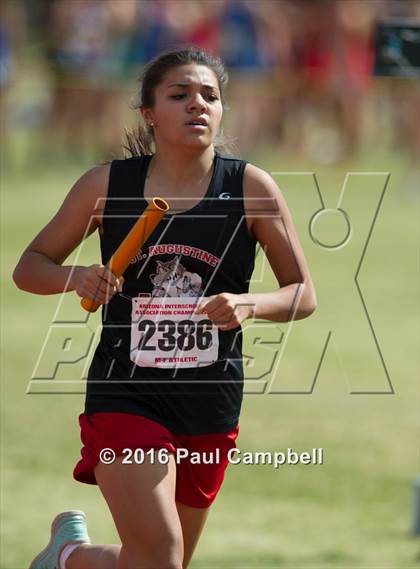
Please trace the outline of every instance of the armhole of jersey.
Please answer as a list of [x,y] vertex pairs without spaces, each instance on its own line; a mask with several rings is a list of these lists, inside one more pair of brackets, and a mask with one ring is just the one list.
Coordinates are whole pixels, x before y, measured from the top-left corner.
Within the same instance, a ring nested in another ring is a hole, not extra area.
[[[125,189],[134,192],[133,188],[139,179],[141,179],[144,173],[145,161],[145,156],[132,157],[134,158],[118,159],[112,160],[110,167],[107,192],[103,216],[103,221],[102,225],[103,229],[102,235],[106,233],[107,218],[112,217],[116,208],[112,202],[114,198],[121,198],[121,185],[124,185]],[[130,176],[133,172],[136,180],[133,187],[131,183]],[[133,193],[132,195],[126,195],[127,200],[138,196]],[[144,186],[144,179],[141,191],[141,197],[143,196]],[[128,176],[128,182],[124,177],[124,175]]]
[[101,238],[105,233],[106,229],[107,220],[110,215],[110,202],[109,198],[112,197],[112,180],[118,160],[112,160],[110,167],[109,174],[108,178],[107,191],[105,199],[105,206],[103,211],[102,224],[102,231],[100,234]]
[[239,178],[240,182],[239,184],[241,195],[241,214],[244,220],[244,228],[248,237],[253,240],[255,240],[255,236],[249,231],[247,223],[247,217],[245,203],[244,181],[245,177],[245,170],[248,163],[247,161],[243,160],[240,166],[239,171]]
[[244,178],[246,165],[249,163],[247,161],[243,160],[240,165],[238,173],[239,180],[240,196],[242,199],[242,208],[244,216],[245,214],[245,207],[244,200],[245,202],[244,187]]

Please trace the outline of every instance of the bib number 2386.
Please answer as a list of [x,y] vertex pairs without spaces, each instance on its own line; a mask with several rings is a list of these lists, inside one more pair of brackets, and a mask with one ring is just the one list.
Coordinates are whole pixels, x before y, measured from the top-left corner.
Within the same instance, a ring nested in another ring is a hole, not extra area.
[[198,303],[195,298],[183,297],[149,298],[140,297],[133,298],[132,307],[131,340],[131,360],[137,365],[141,367],[178,368],[199,367],[210,365],[217,361],[219,341],[218,330],[209,319],[202,314],[198,315],[192,314]]

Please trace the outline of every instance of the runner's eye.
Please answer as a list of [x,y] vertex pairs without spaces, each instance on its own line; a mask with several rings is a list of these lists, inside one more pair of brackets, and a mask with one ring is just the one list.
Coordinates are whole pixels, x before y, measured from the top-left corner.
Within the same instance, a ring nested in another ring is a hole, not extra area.
[[175,95],[171,95],[170,98],[176,100],[181,100],[181,99],[185,98],[186,95],[184,94],[177,94]]

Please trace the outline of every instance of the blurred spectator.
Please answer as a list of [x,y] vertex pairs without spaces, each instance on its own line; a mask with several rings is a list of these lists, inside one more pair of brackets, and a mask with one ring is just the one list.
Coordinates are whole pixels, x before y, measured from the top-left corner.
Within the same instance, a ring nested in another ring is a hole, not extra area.
[[221,32],[221,25],[220,16],[224,5],[224,1],[204,0],[196,0],[187,4],[190,16],[186,21],[183,32],[183,42],[193,44],[215,53],[220,52]]
[[[417,199],[420,189],[420,174],[419,167],[420,145],[420,83],[417,77],[384,77],[378,80],[380,86],[382,97],[387,99],[386,108],[391,115],[391,130],[393,134],[393,150],[408,160],[404,173],[404,179],[401,184],[401,189],[408,195],[413,195]],[[417,24],[420,31],[420,0],[408,0],[386,2],[378,16],[383,21],[390,21],[401,20]]]
[[10,41],[9,35],[3,22],[0,22],[0,89],[4,88],[9,84],[11,72],[12,64]]
[[156,0],[152,2],[139,2],[133,39],[135,58],[138,63],[148,61],[162,51],[177,44],[188,43],[199,46],[214,52],[218,50],[219,37],[220,33],[219,26],[219,13],[224,4],[224,0]]
[[265,50],[266,44],[262,41],[263,19],[260,13],[268,7],[269,3],[262,1],[258,3],[247,0],[236,0],[232,2],[226,1],[220,15],[221,21],[221,32],[220,55],[226,64],[231,76],[228,92],[228,99],[231,103],[234,110],[226,116],[225,121],[229,133],[233,133],[238,138],[240,150],[243,154],[258,145],[265,134],[265,121],[267,104],[266,97],[269,93],[270,74],[275,63]]
[[11,83],[15,67],[15,62],[14,53],[24,42],[27,39],[25,35],[26,27],[26,17],[23,4],[12,0],[3,0],[0,4],[0,91],[6,88]]
[[76,2],[65,0],[55,0],[50,7],[48,30],[49,57],[52,82],[52,104],[49,119],[49,130],[65,151],[77,155],[101,144],[100,152],[109,152],[115,145],[120,136],[121,126],[117,112],[116,95],[120,86],[118,81],[125,63],[124,44],[121,50],[121,36],[127,33],[131,26],[136,7],[136,0],[80,0]]
[[9,162],[14,153],[12,147],[11,137],[9,136],[13,131],[13,119],[16,112],[16,107],[12,98],[12,90],[15,86],[18,76],[18,67],[16,59],[18,49],[25,43],[26,20],[24,6],[20,3],[9,0],[0,2],[0,133],[2,140],[2,145],[1,160]]
[[142,2],[137,5],[137,15],[135,23],[134,38],[134,56],[137,62],[142,63],[147,61],[156,56],[159,52],[178,41],[178,35],[172,24],[172,13],[178,11],[179,0],[157,0],[154,2]]
[[257,75],[263,71],[266,64],[266,60],[259,37],[257,20],[260,7],[251,1],[241,0],[236,0],[233,2],[226,2],[221,16],[222,36],[221,54],[226,66],[232,71],[247,74]]
[[332,163],[347,157],[357,149],[362,131],[362,115],[364,100],[370,84],[370,77],[373,61],[372,33],[374,18],[373,5],[369,2],[361,2],[357,0],[346,0],[346,2],[336,2],[329,0],[299,1],[299,11],[295,11],[293,24],[296,83],[295,99],[296,103],[294,124],[300,129],[300,135],[297,140],[315,160],[326,163]]

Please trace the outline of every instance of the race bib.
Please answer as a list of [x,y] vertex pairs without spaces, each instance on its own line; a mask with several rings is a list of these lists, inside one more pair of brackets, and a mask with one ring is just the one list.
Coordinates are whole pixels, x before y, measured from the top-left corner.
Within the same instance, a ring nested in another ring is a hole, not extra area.
[[[190,297],[154,297],[148,298],[138,297],[132,299],[131,343],[130,358],[138,367],[179,368],[187,368],[207,366],[217,361],[219,343],[218,328],[203,314],[192,314],[198,303],[198,299]],[[200,301],[206,298],[201,296]]]

